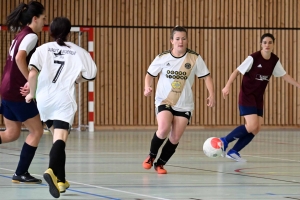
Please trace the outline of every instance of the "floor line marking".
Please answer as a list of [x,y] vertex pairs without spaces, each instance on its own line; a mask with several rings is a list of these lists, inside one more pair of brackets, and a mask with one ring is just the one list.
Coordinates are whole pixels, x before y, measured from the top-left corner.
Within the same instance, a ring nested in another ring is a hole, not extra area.
[[[68,180],[69,183],[73,183],[76,184],[90,187],[95,188],[106,190],[122,193],[133,195],[144,197],[155,199],[162,200],[170,200],[172,199],[168,199],[157,197],[146,195],[141,194],[132,192],[129,192],[121,190],[114,189],[100,186],[93,185],[82,183],[72,181]],[[2,170],[10,171],[14,172],[14,170],[12,170],[4,168],[0,168]],[[32,175],[40,177],[43,177],[40,175],[36,174],[32,174]],[[79,192],[79,191],[78,190],[68,189],[68,190],[72,191]],[[88,194],[92,194],[93,193],[80,192],[80,193]],[[2,177],[8,178],[12,178],[7,176],[2,175]],[[109,197],[109,198],[113,199],[110,197]],[[116,198],[115,200],[117,200]]]

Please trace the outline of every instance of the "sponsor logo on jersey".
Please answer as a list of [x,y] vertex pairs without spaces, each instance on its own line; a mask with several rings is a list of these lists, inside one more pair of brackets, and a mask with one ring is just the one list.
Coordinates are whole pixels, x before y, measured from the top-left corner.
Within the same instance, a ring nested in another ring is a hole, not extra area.
[[181,83],[179,81],[176,81],[172,82],[171,86],[172,84],[172,88],[176,89],[180,89],[181,87]]
[[66,55],[61,53],[63,52],[59,51],[58,53],[53,53],[56,59],[58,57],[63,58],[63,55]]
[[189,77],[186,76],[186,72],[179,71],[167,70],[167,72],[166,77],[170,79],[178,79],[185,80]]
[[269,76],[265,75],[263,75],[257,74],[255,79],[261,81],[269,81]]
[[256,67],[261,68],[262,68],[262,65],[260,64]]
[[186,63],[185,66],[186,69],[190,69],[191,68],[191,64],[190,63]]

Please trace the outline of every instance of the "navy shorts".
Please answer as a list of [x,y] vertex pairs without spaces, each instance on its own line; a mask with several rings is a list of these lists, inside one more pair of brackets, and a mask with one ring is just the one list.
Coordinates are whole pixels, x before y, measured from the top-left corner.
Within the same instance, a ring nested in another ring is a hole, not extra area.
[[253,114],[257,114],[259,116],[263,117],[263,109],[260,109],[256,107],[248,106],[243,106],[239,105],[240,115],[241,116],[243,116]]
[[2,114],[5,118],[10,120],[12,121],[16,121],[23,122],[29,119],[34,117],[39,114],[36,103],[33,101],[32,101],[29,103],[23,102],[16,102],[4,100],[2,100],[1,103],[1,107],[0,109]]

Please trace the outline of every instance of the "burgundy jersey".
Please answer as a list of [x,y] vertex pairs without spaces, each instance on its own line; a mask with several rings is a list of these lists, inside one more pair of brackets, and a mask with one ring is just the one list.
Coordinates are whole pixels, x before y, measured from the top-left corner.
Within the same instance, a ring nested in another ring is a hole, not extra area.
[[[12,43],[12,44],[9,50],[10,51],[7,58],[2,77],[1,88],[0,87],[1,98],[5,100],[17,102],[21,101],[25,101],[25,97],[20,94],[20,87],[24,86],[27,81],[19,69],[16,63],[15,57],[19,51],[19,47],[21,43],[25,36],[31,33],[35,34],[30,27],[26,26],[16,35],[16,36]],[[31,57],[37,46],[37,41],[35,45],[34,43],[34,48],[29,52],[27,52],[27,56],[26,60],[28,65]]]
[[265,90],[267,86],[275,68],[278,62],[281,65],[278,58],[275,54],[271,53],[271,57],[267,60],[263,58],[260,51],[254,53],[249,56],[253,58],[252,66],[250,70],[244,74],[239,95],[239,105],[244,106],[251,106],[259,108],[259,109],[263,109],[263,98]]

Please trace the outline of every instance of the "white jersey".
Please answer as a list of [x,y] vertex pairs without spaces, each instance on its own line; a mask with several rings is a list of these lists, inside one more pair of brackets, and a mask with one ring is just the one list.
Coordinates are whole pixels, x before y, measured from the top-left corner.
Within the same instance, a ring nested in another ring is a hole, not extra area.
[[209,75],[210,73],[205,63],[200,55],[188,49],[184,56],[180,57],[175,57],[168,51],[161,54],[156,57],[147,70],[148,74],[154,77],[158,76],[161,72],[156,89],[155,103],[156,107],[163,104],[171,105],[174,110],[179,111],[192,111],[194,108],[194,102],[193,98],[192,87],[194,80],[195,75],[199,78],[201,78]]
[[72,125],[75,114],[77,110],[77,105],[75,95],[75,82],[78,76],[82,76],[84,79],[91,80],[95,79],[97,71],[96,65],[88,52],[82,48],[70,42],[65,43],[70,47],[58,45],[56,42],[49,42],[37,48],[30,60],[29,65],[30,69],[34,66],[40,73],[38,79],[38,84],[36,93],[37,105],[42,121],[53,120],[59,120],[67,122]]

